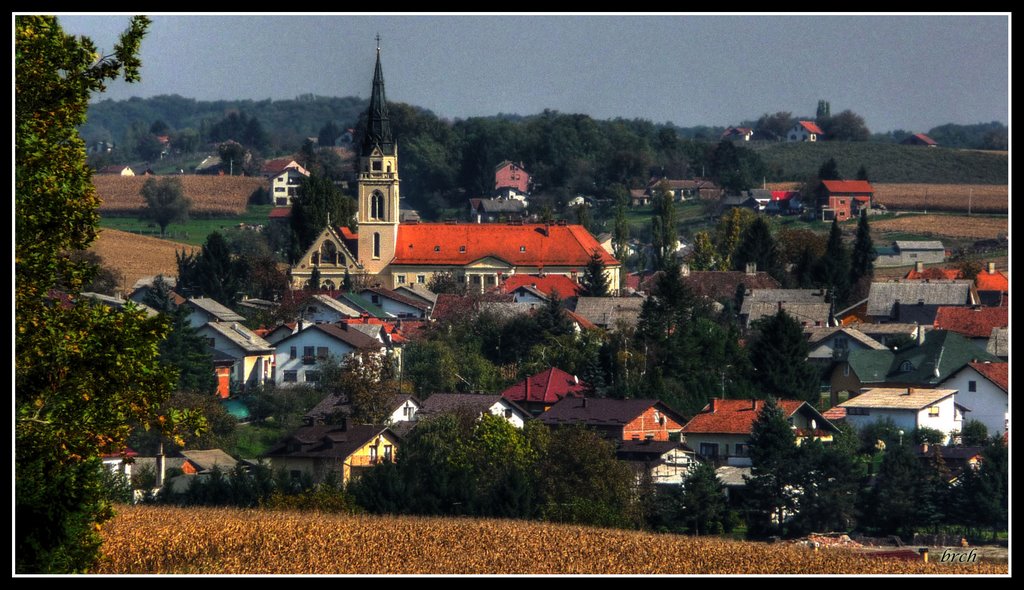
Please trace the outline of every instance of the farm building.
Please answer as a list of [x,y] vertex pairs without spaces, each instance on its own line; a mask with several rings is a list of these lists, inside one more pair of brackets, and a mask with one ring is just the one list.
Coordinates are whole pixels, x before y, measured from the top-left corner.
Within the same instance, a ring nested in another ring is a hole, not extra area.
[[915,265],[919,263],[926,264],[945,262],[945,248],[941,241],[919,241],[899,240],[892,243],[892,247],[886,248],[880,247],[876,249],[877,257],[875,261],[875,268]]

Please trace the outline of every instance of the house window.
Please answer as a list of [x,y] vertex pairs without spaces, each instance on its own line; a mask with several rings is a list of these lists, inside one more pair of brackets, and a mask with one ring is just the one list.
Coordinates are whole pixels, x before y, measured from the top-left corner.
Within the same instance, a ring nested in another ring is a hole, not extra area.
[[293,359],[297,358],[297,347],[295,346],[291,346],[289,352],[289,359]]
[[718,455],[718,451],[719,445],[716,443],[700,443],[699,451],[702,456],[708,458],[716,458]]
[[303,354],[303,364],[309,365],[315,363],[315,347],[309,346],[305,346]]
[[275,192],[285,193],[285,187],[275,187]]
[[305,381],[309,383],[318,383],[320,380],[320,371],[306,371],[305,376]]
[[425,282],[425,275],[417,275],[417,283],[422,284],[426,283]]
[[971,379],[968,383],[968,391],[971,392],[976,392],[977,390],[976,381],[972,380]]
[[850,374],[850,368],[849,364],[844,364],[843,369],[843,376],[847,378]]
[[909,253],[909,257],[912,258],[917,258],[917,253]]
[[369,449],[369,453],[370,461],[374,463],[377,461],[378,455],[377,447],[375,446],[370,446]]
[[866,408],[850,407],[847,410],[847,414],[850,415],[866,416],[870,415],[870,411]]
[[526,247],[523,245],[521,246],[520,247],[520,252],[524,252],[526,251]]
[[372,162],[372,170],[375,171],[381,171],[382,169],[382,162],[377,160],[376,160]]
[[297,376],[297,370],[286,370],[283,374],[283,382],[294,383],[298,381]]
[[461,253],[465,253],[466,251],[466,246],[460,246],[459,251]]
[[505,409],[504,412],[504,418],[508,420],[511,420],[513,416],[513,411],[510,409]]
[[909,361],[905,361],[901,363],[900,367],[900,371],[903,372],[910,372],[914,370],[914,368],[911,362]]
[[929,407],[929,417],[938,417],[939,415],[939,408],[938,404],[933,406]]
[[750,445],[742,443],[737,443],[734,450],[735,456],[742,457],[746,457],[749,455],[749,451]]
[[439,245],[435,245],[434,250],[434,252],[440,252],[441,249]]
[[393,461],[393,445],[384,445],[384,452],[383,456],[384,460],[389,462]]
[[407,419],[411,419],[414,409],[412,406],[407,405],[403,407],[403,414]]
[[405,284],[406,280],[406,279],[405,275],[397,275],[397,280],[398,284]]

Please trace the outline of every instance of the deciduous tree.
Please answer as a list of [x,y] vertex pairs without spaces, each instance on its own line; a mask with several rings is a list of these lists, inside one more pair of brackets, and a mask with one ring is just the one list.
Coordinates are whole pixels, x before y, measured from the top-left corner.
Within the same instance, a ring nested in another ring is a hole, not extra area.
[[166,227],[171,223],[187,223],[191,201],[185,194],[179,178],[175,177],[165,177],[158,179],[148,178],[141,188],[140,193],[146,203],[146,207],[140,212],[142,217],[153,221],[159,225],[161,230],[161,237],[165,234]]

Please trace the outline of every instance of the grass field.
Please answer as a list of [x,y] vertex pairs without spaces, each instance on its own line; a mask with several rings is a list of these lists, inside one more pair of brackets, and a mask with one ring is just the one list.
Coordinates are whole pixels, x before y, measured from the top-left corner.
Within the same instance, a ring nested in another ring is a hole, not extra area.
[[359,516],[329,514],[227,509],[126,506],[102,528],[104,558],[98,574],[790,574],[1007,574],[1007,565],[982,563],[957,565],[871,558],[834,547],[814,552],[802,545],[752,543],[716,538],[701,538],[533,522],[453,518]]
[[[186,224],[168,224],[165,237],[171,240],[194,245],[202,245],[210,233],[236,227],[240,224],[267,224],[271,205],[251,205],[241,213],[223,217],[209,218],[191,218]],[[160,236],[160,227],[149,221],[141,220],[137,216],[116,216],[101,211],[100,227],[156,237]]]

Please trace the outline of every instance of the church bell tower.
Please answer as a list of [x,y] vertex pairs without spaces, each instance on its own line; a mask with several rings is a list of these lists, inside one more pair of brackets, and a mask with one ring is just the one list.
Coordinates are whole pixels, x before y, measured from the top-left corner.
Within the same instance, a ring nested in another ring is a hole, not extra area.
[[378,274],[383,271],[394,257],[400,218],[399,207],[399,187],[397,147],[392,135],[385,94],[380,55],[379,34],[377,40],[377,57],[367,121],[367,128],[360,147],[358,186],[358,257],[369,274]]

